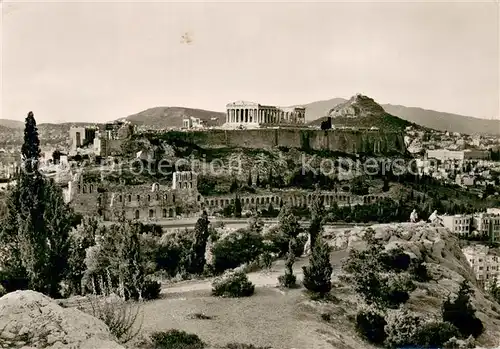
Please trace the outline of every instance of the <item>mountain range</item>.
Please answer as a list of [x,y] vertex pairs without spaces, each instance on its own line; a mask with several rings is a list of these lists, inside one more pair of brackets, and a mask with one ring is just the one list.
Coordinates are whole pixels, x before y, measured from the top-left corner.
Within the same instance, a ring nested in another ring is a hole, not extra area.
[[[425,127],[443,131],[457,132],[469,134],[483,134],[500,135],[500,120],[484,119],[461,115],[419,108],[388,104],[381,104],[386,113]],[[118,120],[128,120],[136,124],[154,128],[181,127],[183,117],[195,117],[206,121],[208,125],[215,126],[224,123],[226,113],[201,109],[181,107],[154,107],[131,115]],[[301,105],[306,108],[306,121],[310,122],[326,116],[334,107],[349,101],[342,98],[335,98],[327,100],[317,101]],[[0,137],[10,129],[21,129],[25,126],[23,122],[14,120],[0,119]],[[75,123],[68,122],[63,124],[39,124],[40,128],[52,128],[52,126],[59,128],[63,125],[68,125],[64,129]]]
[[[398,117],[402,119],[425,127],[443,131],[457,132],[468,134],[483,134],[500,135],[500,120],[485,119],[425,109],[417,107],[409,107],[398,105],[386,104],[382,104],[382,106],[387,113]],[[333,98],[333,99],[318,101],[302,105],[306,108],[306,121],[313,121],[319,118],[326,116],[333,107],[348,101],[342,98]]]

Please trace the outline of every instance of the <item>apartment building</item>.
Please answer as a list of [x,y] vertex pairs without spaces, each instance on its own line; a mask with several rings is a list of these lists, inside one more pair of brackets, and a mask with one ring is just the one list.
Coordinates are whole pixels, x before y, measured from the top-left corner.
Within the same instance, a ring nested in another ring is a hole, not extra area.
[[487,287],[494,280],[500,283],[500,260],[499,251],[492,249],[484,245],[472,245],[461,249],[475,274],[477,279],[483,286]]
[[472,215],[443,215],[439,217],[442,225],[447,228],[452,232],[458,235],[463,238],[470,236],[472,229],[471,231]]
[[500,241],[500,209],[488,209],[487,212],[476,213],[472,215],[445,215],[439,216],[442,225],[449,229],[449,230],[463,238],[473,235],[481,236],[489,236],[489,241],[493,242]]

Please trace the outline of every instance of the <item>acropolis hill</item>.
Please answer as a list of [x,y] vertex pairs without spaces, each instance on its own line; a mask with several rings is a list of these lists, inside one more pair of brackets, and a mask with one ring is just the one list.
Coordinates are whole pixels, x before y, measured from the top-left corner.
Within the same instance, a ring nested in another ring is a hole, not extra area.
[[387,155],[394,154],[401,154],[406,152],[403,133],[404,127],[411,124],[389,114],[371,98],[358,94],[350,99],[348,103],[338,106],[335,110],[342,115],[349,115],[349,123],[343,124],[344,118],[330,118],[334,127],[329,126],[320,130],[316,127],[305,124],[305,108],[299,106],[291,107],[279,107],[244,101],[238,101],[226,104],[226,111],[225,122],[220,129],[200,129],[196,131],[182,132],[167,132],[164,137],[203,147],[230,147],[253,148],[257,149],[279,147],[319,151],[324,150],[351,154],[356,153],[363,153]]
[[263,128],[259,129],[239,130],[225,130],[217,129],[182,132],[170,132],[153,136],[165,139],[170,139],[204,148],[219,147],[235,147],[261,149],[277,147],[292,148],[307,150],[324,150],[351,154],[358,153],[368,153],[384,155],[399,154],[404,154],[406,150],[403,132],[365,129],[361,130],[347,129],[323,130],[299,128]]

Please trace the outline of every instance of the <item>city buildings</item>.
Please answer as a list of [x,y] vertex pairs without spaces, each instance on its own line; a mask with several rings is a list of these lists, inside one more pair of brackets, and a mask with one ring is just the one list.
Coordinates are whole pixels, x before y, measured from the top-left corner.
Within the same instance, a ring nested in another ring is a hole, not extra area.
[[493,242],[500,241],[500,209],[488,209],[487,212],[476,213],[471,215],[462,214],[460,215],[443,215],[439,216],[441,224],[460,237],[465,238],[472,236],[479,236],[488,237],[488,241]]
[[490,152],[485,150],[474,150],[470,149],[462,150],[435,149],[436,150],[427,150],[427,158],[431,159],[435,159],[439,160],[443,162],[450,161],[455,161],[478,160],[486,160],[490,158]]
[[487,287],[495,280],[499,283],[500,271],[500,257],[497,251],[484,245],[472,245],[461,249],[474,272],[478,281],[482,286]]
[[462,237],[466,237],[470,236],[471,230],[471,225],[472,217],[469,215],[443,215],[439,216],[440,220],[444,226],[452,232]]

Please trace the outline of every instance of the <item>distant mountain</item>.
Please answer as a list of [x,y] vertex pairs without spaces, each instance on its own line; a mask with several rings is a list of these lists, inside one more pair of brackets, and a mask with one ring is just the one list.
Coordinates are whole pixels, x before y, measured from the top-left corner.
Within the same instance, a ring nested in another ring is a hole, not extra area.
[[182,127],[182,119],[189,117],[194,117],[206,121],[209,126],[216,126],[224,123],[226,114],[221,112],[210,111],[206,110],[181,107],[154,107],[126,117],[125,119],[135,124],[148,126],[154,128]]
[[325,116],[331,108],[339,104],[346,102],[348,100],[341,98],[332,98],[334,99],[318,101],[302,105],[300,105],[306,108],[305,115],[306,122],[308,121],[312,121]]
[[310,125],[319,125],[329,117],[332,117],[332,125],[339,127],[360,127],[364,128],[375,127],[385,130],[402,130],[406,127],[412,125],[412,123],[387,113],[384,109],[371,98],[360,94],[357,94],[346,101],[336,105],[328,111],[325,117],[312,121]]
[[[407,107],[399,105],[386,104],[382,104],[382,106],[387,113],[408,121],[425,127],[443,131],[447,131],[471,134],[477,133],[482,134],[500,135],[500,120],[494,120],[484,119],[437,111],[424,109],[416,107]],[[346,99],[338,98],[314,102],[302,105],[306,108],[306,120],[311,121],[325,116],[336,105],[346,102]]]
[[24,122],[16,120],[4,119],[0,119],[0,126],[1,126],[12,129],[23,129],[24,127]]
[[492,120],[441,112],[414,107],[408,107],[397,105],[386,104],[382,106],[389,113],[400,117],[411,122],[416,123],[420,125],[438,130],[456,132],[468,134],[472,134],[476,133],[481,134],[485,134],[500,135],[500,120]]

